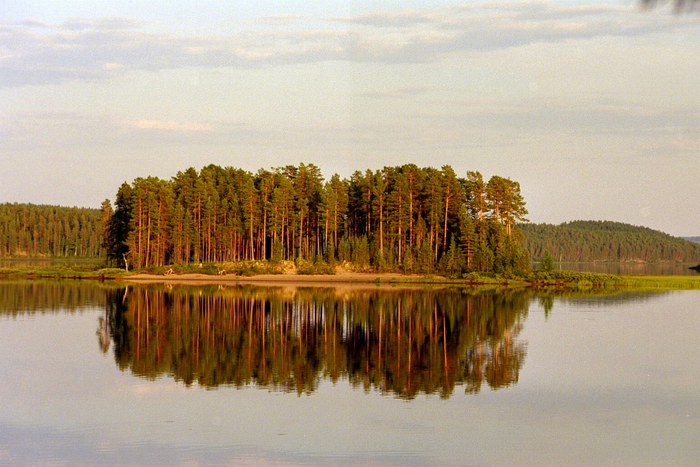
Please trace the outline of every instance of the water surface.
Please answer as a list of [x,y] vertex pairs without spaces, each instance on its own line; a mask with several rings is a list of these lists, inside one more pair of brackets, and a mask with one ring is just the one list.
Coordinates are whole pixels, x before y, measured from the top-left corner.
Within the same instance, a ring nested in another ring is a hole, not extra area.
[[336,289],[229,287],[131,287],[127,289],[90,283],[0,282],[0,464],[226,464],[249,463],[432,465],[457,464],[557,464],[696,465],[700,455],[700,315],[697,311],[700,293],[692,291],[655,294],[537,295],[528,291]]

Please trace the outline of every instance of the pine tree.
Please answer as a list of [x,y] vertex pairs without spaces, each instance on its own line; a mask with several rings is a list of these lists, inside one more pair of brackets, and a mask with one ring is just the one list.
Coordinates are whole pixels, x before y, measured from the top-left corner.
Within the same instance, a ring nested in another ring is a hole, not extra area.
[[128,183],[124,182],[117,191],[115,203],[115,208],[108,227],[109,236],[106,242],[107,255],[108,261],[115,265],[122,264],[128,271],[130,249],[128,243],[129,235],[131,230],[133,211],[133,191],[131,187]]

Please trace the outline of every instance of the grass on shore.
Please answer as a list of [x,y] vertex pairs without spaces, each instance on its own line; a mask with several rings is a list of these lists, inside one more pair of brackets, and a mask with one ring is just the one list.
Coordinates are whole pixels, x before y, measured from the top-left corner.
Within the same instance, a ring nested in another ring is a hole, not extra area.
[[[395,276],[390,279],[375,279],[379,282],[401,283],[405,282],[430,284],[437,283],[470,286],[486,285],[510,287],[560,288],[581,290],[599,288],[621,288],[667,290],[700,289],[700,274],[695,276],[666,276],[618,275],[557,270],[559,271],[534,271],[522,276],[507,274],[489,274],[471,273],[448,277],[437,275],[417,275]],[[0,279],[28,278],[73,279],[93,279],[97,280],[116,279],[139,273],[163,275],[171,269],[174,275],[194,273],[216,276],[222,271],[230,275],[251,277],[256,275],[292,273],[298,275],[302,282],[305,275],[330,275],[336,273],[336,268],[325,263],[318,263],[307,261],[273,263],[264,261],[242,261],[236,262],[175,265],[128,272],[123,269],[113,268],[98,268],[88,265],[83,266],[74,264],[60,265],[21,266],[0,268]],[[342,269],[352,271],[352,265],[345,264]]]
[[632,288],[669,289],[685,290],[690,289],[700,289],[700,275],[696,276],[653,276],[622,276],[621,279],[624,286]]
[[565,271],[553,271],[547,272],[537,271],[528,275],[526,280],[536,287],[553,287],[578,288],[582,289],[589,288],[602,288],[606,287],[621,288],[668,290],[677,290],[700,289],[700,275],[675,276],[667,275],[617,275],[596,273]]
[[41,279],[45,278],[52,279],[92,279],[101,280],[115,278],[131,274],[123,269],[113,268],[106,268],[84,267],[72,265],[61,266],[57,265],[49,265],[45,266],[28,266],[6,267],[0,268],[0,279],[6,278],[10,279],[21,278],[33,279],[31,278]]

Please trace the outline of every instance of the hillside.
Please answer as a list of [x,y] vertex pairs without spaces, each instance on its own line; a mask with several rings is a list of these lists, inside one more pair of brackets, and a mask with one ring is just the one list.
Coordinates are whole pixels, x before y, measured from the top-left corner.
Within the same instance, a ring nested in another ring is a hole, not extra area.
[[525,238],[525,246],[534,260],[542,258],[546,250],[557,260],[566,261],[675,261],[693,263],[700,261],[700,245],[650,228],[609,221],[573,221],[558,225],[546,224],[524,224],[519,226]]

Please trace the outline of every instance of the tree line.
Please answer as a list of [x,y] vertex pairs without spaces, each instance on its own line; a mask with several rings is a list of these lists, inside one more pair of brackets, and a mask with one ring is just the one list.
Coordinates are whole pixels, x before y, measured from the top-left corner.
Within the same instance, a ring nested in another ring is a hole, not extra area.
[[558,225],[544,224],[526,224],[520,226],[523,233],[525,246],[534,259],[542,259],[548,252],[555,260],[564,261],[642,261],[646,262],[663,261],[696,262],[700,260],[700,245],[681,238],[675,237],[649,228],[636,226],[618,222],[604,221],[574,221]]
[[336,174],[326,181],[315,164],[302,164],[252,173],[238,168],[209,165],[198,171],[192,168],[179,172],[170,180],[148,177],[121,184],[113,207],[107,199],[102,205],[102,218],[107,219],[105,243],[109,260],[116,265],[146,268],[175,264],[250,260],[348,262],[361,269],[389,270],[426,273],[439,272],[447,273],[527,270],[529,264],[528,255],[522,247],[518,223],[524,221],[527,210],[517,182],[496,175],[485,181],[479,172],[471,171],[461,178],[447,165],[440,169],[419,167],[414,164],[355,172],[348,179]]
[[50,257],[73,258],[95,258],[104,257],[106,253],[104,246],[104,224],[106,220],[101,218],[102,213],[96,209],[13,203],[1,203],[0,208],[0,257]]

